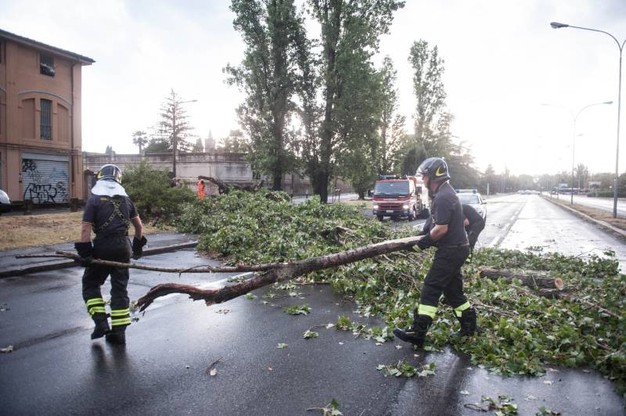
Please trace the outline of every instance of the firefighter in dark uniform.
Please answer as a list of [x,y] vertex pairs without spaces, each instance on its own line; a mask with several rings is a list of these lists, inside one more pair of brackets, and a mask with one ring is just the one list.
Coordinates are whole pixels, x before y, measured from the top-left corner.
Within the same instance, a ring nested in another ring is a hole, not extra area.
[[423,250],[433,246],[437,247],[431,267],[425,278],[422,288],[420,302],[415,314],[413,324],[405,329],[396,328],[393,332],[401,340],[412,343],[419,348],[423,346],[427,332],[436,314],[440,298],[442,293],[454,310],[455,315],[461,323],[460,335],[465,336],[474,334],[477,329],[476,311],[471,306],[463,292],[463,281],[461,269],[471,251],[464,225],[464,217],[461,204],[455,191],[449,182],[450,177],[446,162],[441,158],[427,158],[418,168],[417,174],[421,175],[432,199],[431,210],[431,227],[418,241],[417,246]]
[[462,206],[463,214],[465,218],[464,223],[465,228],[468,238],[470,248],[470,252],[472,252],[479,236],[479,235],[483,230],[485,226],[485,221],[481,215],[476,211],[476,209],[469,205],[463,204]]
[[[91,263],[92,258],[128,263],[132,257],[136,259],[142,256],[144,246],[147,241],[143,233],[143,226],[135,206],[121,185],[121,171],[116,165],[106,164],[96,174],[96,183],[92,189],[84,210],[81,231],[81,241],[74,244],[80,258],[79,263],[85,267],[82,283],[82,294],[89,314],[96,324],[90,339],[96,339],[105,336],[107,343],[125,345],[125,329],[131,322],[127,287],[129,280],[128,268],[96,265]],[[100,288],[111,275],[110,326]],[[131,224],[135,228],[132,246],[127,235]],[[95,237],[92,245],[91,234],[93,230]]]

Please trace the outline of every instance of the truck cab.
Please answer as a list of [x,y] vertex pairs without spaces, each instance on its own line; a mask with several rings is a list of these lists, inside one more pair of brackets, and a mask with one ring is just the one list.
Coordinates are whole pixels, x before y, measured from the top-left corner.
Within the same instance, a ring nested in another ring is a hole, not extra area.
[[410,176],[399,177],[395,175],[381,175],[377,181],[376,181],[372,197],[373,207],[373,213],[381,222],[385,217],[389,217],[395,220],[402,218],[412,221],[428,214],[428,209],[426,204],[427,198],[421,178]]

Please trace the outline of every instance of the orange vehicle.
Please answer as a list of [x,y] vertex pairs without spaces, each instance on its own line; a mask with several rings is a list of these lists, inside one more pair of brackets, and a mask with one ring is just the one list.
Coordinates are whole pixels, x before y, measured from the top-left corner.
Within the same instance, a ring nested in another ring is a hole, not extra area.
[[406,176],[401,178],[395,175],[382,175],[376,182],[372,198],[373,204],[373,214],[381,221],[386,217],[390,217],[394,220],[405,218],[411,221],[428,215],[427,196],[427,192],[420,178],[413,176]]

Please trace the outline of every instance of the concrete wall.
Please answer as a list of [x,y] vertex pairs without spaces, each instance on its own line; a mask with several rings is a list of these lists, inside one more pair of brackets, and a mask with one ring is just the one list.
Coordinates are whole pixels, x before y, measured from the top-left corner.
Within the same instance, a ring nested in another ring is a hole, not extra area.
[[[261,180],[254,178],[252,170],[243,153],[230,153],[217,150],[207,153],[183,153],[178,155],[177,166],[178,180],[195,190],[198,176],[212,177],[227,183],[246,185],[256,184]],[[115,164],[123,171],[129,167],[136,166],[145,160],[150,166],[156,169],[172,172],[172,154],[165,153],[141,155],[137,154],[103,154],[83,153],[83,160],[85,172],[97,172],[102,165],[110,163]],[[283,191],[293,195],[312,195],[312,188],[308,178],[292,174],[284,176],[283,183]],[[208,195],[217,194],[217,186],[206,183]],[[339,180],[339,186],[344,192],[350,189]],[[90,182],[86,183],[84,199],[86,198]],[[270,181],[264,180],[264,185],[269,187]]]

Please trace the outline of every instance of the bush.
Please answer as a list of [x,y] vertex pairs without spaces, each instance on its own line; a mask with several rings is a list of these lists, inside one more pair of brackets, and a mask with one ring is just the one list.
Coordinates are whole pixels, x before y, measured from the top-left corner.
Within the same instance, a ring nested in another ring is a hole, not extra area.
[[153,169],[145,161],[139,165],[125,170],[122,180],[123,185],[136,206],[139,214],[144,221],[158,222],[161,224],[173,224],[174,220],[181,214],[185,204],[194,202],[196,198],[194,192],[185,187],[171,187],[170,183],[170,179],[167,172]]

